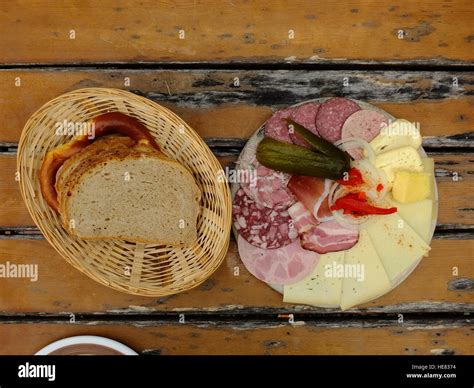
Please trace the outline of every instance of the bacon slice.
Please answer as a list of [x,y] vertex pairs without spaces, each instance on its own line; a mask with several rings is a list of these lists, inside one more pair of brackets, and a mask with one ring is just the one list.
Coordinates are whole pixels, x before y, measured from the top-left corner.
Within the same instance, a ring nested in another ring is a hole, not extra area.
[[294,228],[296,229],[299,235],[301,235],[315,228],[318,224],[317,220],[310,214],[304,205],[300,202],[296,202],[295,204],[288,209],[288,213],[292,219]]
[[319,223],[301,202],[297,202],[287,210],[300,237],[301,242],[301,246],[305,249],[320,253],[325,253],[339,251],[348,249],[357,243],[359,234],[357,230],[350,229],[345,227],[336,221],[330,221]]
[[354,229],[350,229],[345,227],[336,221],[333,220],[321,223],[316,227],[309,231],[304,233],[300,236],[302,247],[305,249],[311,250],[322,254],[330,252],[340,251],[349,249],[357,243],[359,234],[358,230]]

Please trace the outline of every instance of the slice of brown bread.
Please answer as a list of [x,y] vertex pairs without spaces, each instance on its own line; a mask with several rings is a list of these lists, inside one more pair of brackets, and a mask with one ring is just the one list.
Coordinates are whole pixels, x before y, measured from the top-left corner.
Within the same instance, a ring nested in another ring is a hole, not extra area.
[[166,244],[175,246],[192,244],[197,238],[197,222],[201,193],[192,175],[184,166],[168,158],[161,153],[147,146],[139,144],[133,147],[99,159],[87,167],[73,183],[69,185],[62,202],[61,217],[66,228],[73,234],[83,239],[120,239],[137,242]]
[[[136,143],[127,137],[116,137],[105,140],[100,139],[88,146],[82,151],[75,155],[82,154],[82,157],[78,158],[75,164],[70,167],[59,176],[57,177],[56,188],[58,198],[60,216],[63,216],[64,204],[69,189],[82,175],[87,169],[113,156],[130,152],[131,147]],[[67,221],[63,217],[63,222]],[[99,144],[95,145],[97,141]]]
[[125,147],[131,147],[134,145],[134,141],[128,137],[112,135],[97,139],[91,144],[87,146],[81,151],[75,154],[64,162],[56,174],[56,180],[55,187],[57,192],[62,192],[64,183],[69,181],[69,177],[75,174],[80,174],[82,169],[96,157],[99,156],[105,152],[118,148]]

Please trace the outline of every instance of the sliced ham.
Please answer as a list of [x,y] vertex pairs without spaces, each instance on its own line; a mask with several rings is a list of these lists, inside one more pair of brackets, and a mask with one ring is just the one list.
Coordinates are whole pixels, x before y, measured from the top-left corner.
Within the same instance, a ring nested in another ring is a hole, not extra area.
[[323,254],[325,253],[346,250],[357,244],[359,233],[357,229],[350,229],[345,227],[336,221],[333,220],[321,223],[316,227],[304,233],[300,236],[301,240],[301,244],[303,248]]
[[332,182],[331,180],[314,177],[302,176],[293,175],[290,179],[287,186],[290,191],[292,192],[296,199],[302,203],[318,221],[324,222],[333,219],[332,213],[329,209],[328,200],[328,196]]
[[250,244],[240,236],[238,238],[238,248],[239,254],[245,266],[250,273],[259,279],[270,284],[280,285],[293,284],[303,279],[312,272],[319,260],[319,255],[314,252],[306,250],[302,248],[298,239],[289,245],[276,249],[261,249]]

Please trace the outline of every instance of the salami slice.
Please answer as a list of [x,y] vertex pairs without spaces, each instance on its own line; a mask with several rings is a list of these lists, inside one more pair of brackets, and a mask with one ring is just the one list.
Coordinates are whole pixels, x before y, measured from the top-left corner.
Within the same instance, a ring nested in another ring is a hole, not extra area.
[[247,241],[254,246],[264,249],[272,249],[282,247],[291,244],[298,236],[297,231],[291,226],[291,220],[286,207],[278,206],[271,208],[261,206],[247,196],[247,194],[240,188],[235,195],[233,203],[233,212],[234,226],[239,234]]
[[251,274],[259,279],[267,283],[279,285],[293,284],[303,279],[312,272],[319,260],[319,255],[314,252],[306,250],[302,248],[298,239],[286,246],[278,249],[263,249],[250,245],[242,236],[238,236],[238,248],[239,254],[244,264]]
[[319,109],[316,118],[316,128],[320,136],[333,143],[341,139],[341,132],[344,123],[349,116],[355,112],[360,110],[360,107],[353,101],[343,98],[338,97],[327,100],[323,103]]
[[[316,135],[320,136],[319,135],[316,129],[315,119],[319,109],[320,105],[319,103],[308,102],[294,109],[291,113],[290,118],[310,131]],[[309,147],[308,143],[296,133],[289,132],[291,133],[289,135],[291,140],[294,144],[306,147]]]
[[294,108],[286,108],[276,112],[269,118],[265,124],[265,136],[268,137],[290,143],[292,142],[289,133],[288,126],[285,119],[289,118]]

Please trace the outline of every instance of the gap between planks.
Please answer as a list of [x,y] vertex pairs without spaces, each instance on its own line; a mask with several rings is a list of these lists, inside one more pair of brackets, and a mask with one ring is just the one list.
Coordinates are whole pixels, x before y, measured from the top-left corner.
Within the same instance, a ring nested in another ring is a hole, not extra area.
[[302,70],[329,71],[333,70],[376,71],[419,71],[428,72],[439,71],[448,72],[452,71],[463,72],[474,72],[474,64],[469,61],[455,61],[447,59],[435,58],[437,59],[397,61],[393,60],[382,61],[368,60],[329,60],[319,59],[315,61],[271,61],[253,62],[236,60],[223,62],[218,61],[208,62],[204,61],[174,62],[145,61],[127,62],[86,62],[56,63],[22,63],[0,64],[0,70],[14,70],[65,71],[73,71],[78,70],[82,71],[113,70],[117,69],[124,70],[231,70],[239,71],[256,70]]
[[398,327],[402,329],[434,329],[450,327],[470,326],[474,326],[469,313],[403,313],[403,322],[399,322],[402,313],[361,315],[353,314],[294,314],[292,323],[290,323],[287,313],[280,317],[275,314],[219,314],[207,314],[187,312],[182,313],[113,315],[101,314],[74,314],[74,323],[70,323],[71,313],[55,314],[48,315],[42,314],[4,315],[0,316],[0,324],[44,324],[89,326],[104,325],[122,325],[142,327],[151,327],[173,325],[207,328],[227,328],[245,330],[290,326],[294,327],[303,326],[319,328],[367,328]]
[[[461,224],[439,224],[436,228],[433,239],[463,240],[469,240],[474,239],[474,226]],[[44,240],[44,237],[41,232],[37,227],[32,226],[16,227],[2,226],[0,229],[0,239],[23,239]],[[231,239],[233,239],[233,235],[231,233]]]

